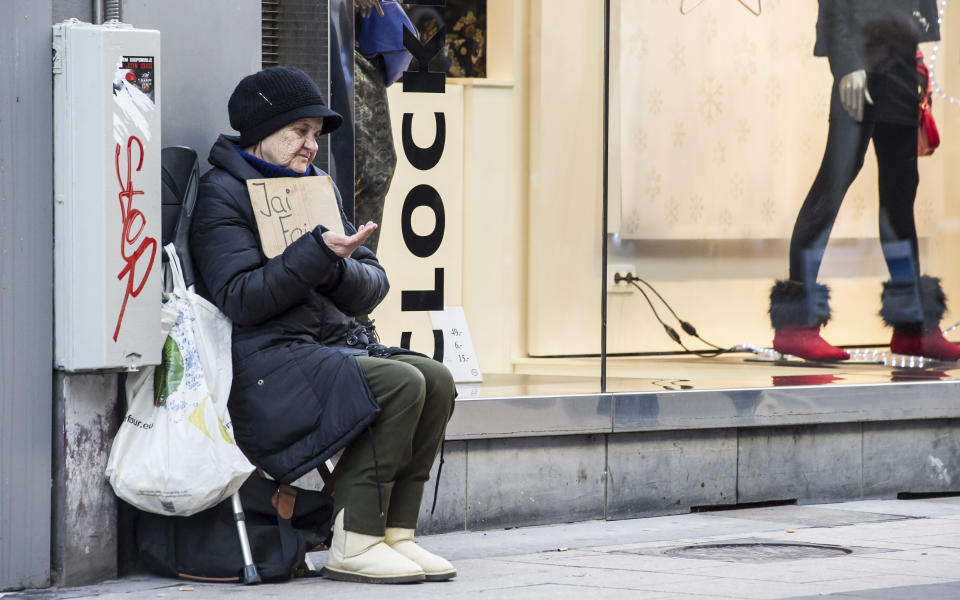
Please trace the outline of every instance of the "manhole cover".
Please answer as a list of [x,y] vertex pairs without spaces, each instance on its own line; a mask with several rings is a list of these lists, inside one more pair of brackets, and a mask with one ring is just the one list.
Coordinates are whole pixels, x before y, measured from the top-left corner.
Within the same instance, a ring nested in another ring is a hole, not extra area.
[[675,557],[682,558],[736,562],[763,562],[815,558],[826,558],[851,554],[852,550],[836,546],[805,544],[775,543],[728,543],[724,544],[699,545],[679,547],[666,550],[663,554]]

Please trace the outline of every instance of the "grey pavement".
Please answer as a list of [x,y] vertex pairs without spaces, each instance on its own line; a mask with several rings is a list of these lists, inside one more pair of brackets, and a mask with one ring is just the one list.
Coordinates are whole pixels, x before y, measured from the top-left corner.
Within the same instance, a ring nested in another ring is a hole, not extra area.
[[[617,521],[597,521],[536,527],[425,536],[418,540],[423,546],[454,561],[459,576],[450,582],[387,586],[355,584],[318,579],[299,579],[287,583],[253,586],[191,583],[142,575],[82,588],[42,590],[2,594],[3,600],[159,598],[193,600],[233,597],[294,599],[328,597],[346,600],[383,598],[402,599],[462,598],[533,599],[636,598],[651,600],[756,600],[829,598],[835,600],[960,600],[960,497],[917,500],[862,501],[819,505],[766,507]],[[311,553],[310,559],[321,566],[326,553]]]

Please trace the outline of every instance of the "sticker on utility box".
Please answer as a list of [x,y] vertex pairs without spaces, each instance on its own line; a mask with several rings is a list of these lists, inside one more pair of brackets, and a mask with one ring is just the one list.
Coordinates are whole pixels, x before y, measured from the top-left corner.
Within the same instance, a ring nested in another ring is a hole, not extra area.
[[465,315],[462,306],[445,307],[443,311],[428,311],[434,328],[442,331],[444,348],[443,355],[443,363],[451,372],[456,383],[474,382],[482,382],[482,376]]
[[[122,80],[139,90],[152,101],[155,101],[155,89],[156,83],[154,73],[154,57],[150,56],[122,56],[119,70],[119,74]],[[117,82],[113,83],[116,87]]]
[[112,92],[114,104],[113,119],[113,127],[114,141],[124,147],[132,135],[139,142],[150,142],[155,132],[151,131],[150,123],[154,120],[153,114],[156,110],[156,85],[154,56],[130,56],[124,55],[118,59],[112,83]]

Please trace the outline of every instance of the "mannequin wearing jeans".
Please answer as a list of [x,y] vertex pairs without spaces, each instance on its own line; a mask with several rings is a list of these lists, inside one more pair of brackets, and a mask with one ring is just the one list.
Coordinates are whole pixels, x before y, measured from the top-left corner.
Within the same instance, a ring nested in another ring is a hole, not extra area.
[[790,245],[789,280],[777,281],[771,292],[770,319],[775,330],[774,349],[810,360],[844,360],[850,355],[824,341],[818,329],[830,319],[829,288],[816,282],[820,264],[843,197],[861,169],[870,141],[874,144],[879,174],[879,236],[891,279],[883,284],[881,318],[894,329],[890,347],[894,352],[950,360],[960,359],[960,347],[945,341],[937,328],[946,307],[938,279],[921,274],[913,209],[919,179],[917,169],[918,106],[919,102],[916,50],[918,40],[938,39],[938,32],[923,31],[922,11],[909,12],[911,2],[835,0],[821,3],[818,24],[818,50],[825,50],[836,78],[832,94],[828,139],[821,167],[797,217]]

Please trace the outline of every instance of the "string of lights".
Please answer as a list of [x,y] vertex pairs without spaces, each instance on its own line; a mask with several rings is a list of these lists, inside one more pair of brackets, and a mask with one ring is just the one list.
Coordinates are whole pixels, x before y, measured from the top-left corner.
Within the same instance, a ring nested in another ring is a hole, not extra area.
[[[933,91],[939,96],[952,104],[960,104],[960,100],[948,94],[942,89],[937,80],[935,68],[936,62],[940,47],[940,42],[933,44],[929,59],[930,66],[929,68],[931,84]],[[939,5],[938,23],[942,32],[944,17],[949,0],[940,0]]]

